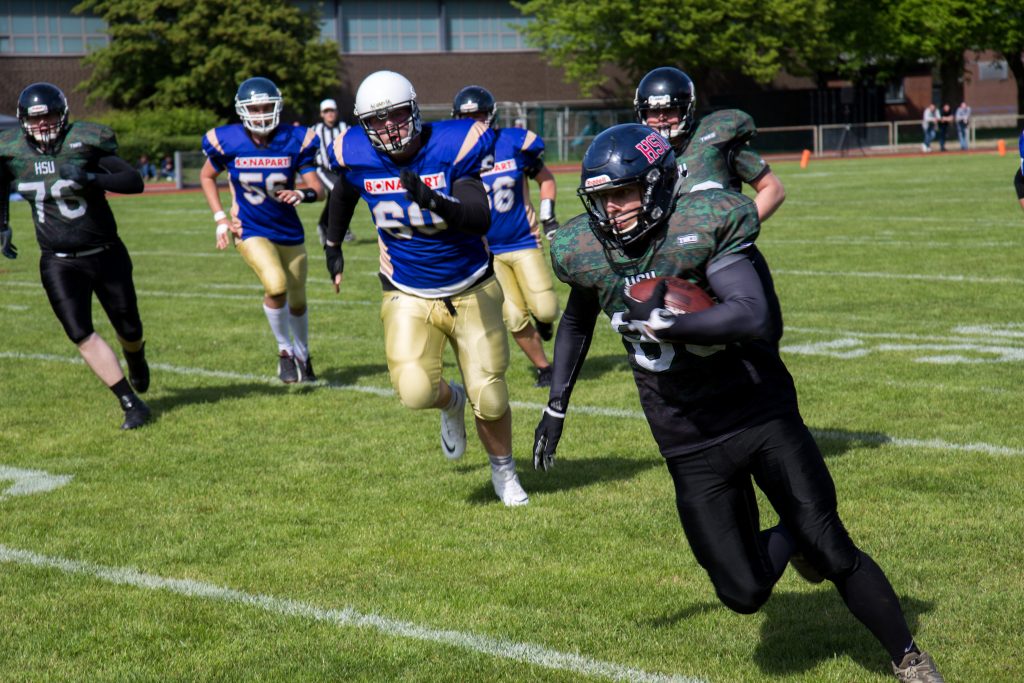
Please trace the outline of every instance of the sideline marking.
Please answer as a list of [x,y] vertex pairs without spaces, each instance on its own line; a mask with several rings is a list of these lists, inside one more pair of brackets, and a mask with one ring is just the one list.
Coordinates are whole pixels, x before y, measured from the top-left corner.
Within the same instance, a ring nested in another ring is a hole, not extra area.
[[0,562],[61,571],[66,574],[87,576],[111,583],[151,590],[161,590],[192,598],[199,598],[249,606],[269,613],[327,623],[343,627],[355,627],[374,630],[385,635],[441,644],[550,669],[572,672],[591,677],[603,677],[618,681],[638,681],[644,683],[708,683],[702,679],[679,675],[653,673],[576,654],[561,652],[530,643],[521,643],[453,630],[431,628],[370,613],[362,613],[350,607],[330,609],[303,602],[261,594],[250,593],[191,579],[166,578],[125,567],[110,567],[64,558],[48,556],[0,545]]
[[[811,434],[818,438],[847,442],[865,442],[873,444],[963,452],[981,453],[999,456],[1024,456],[1024,449],[985,443],[958,443],[937,439],[917,439],[896,437],[884,434],[847,432],[828,430],[811,429]],[[151,362],[150,367],[175,374],[266,383],[281,387],[283,391],[287,391],[277,378],[269,375],[260,375],[177,366]],[[572,413],[630,419],[646,419],[642,411],[573,404]],[[395,396],[392,389],[379,387],[345,384],[332,384],[322,379],[311,385],[333,390],[350,391],[382,397]],[[0,359],[29,360],[75,364],[85,364],[81,358],[60,356],[52,354],[32,354],[16,352],[0,352]],[[547,405],[542,403],[510,401],[512,407],[537,411],[538,416]]]
[[21,469],[0,465],[0,481],[14,481],[14,484],[4,489],[0,489],[0,501],[13,497],[48,492],[66,485],[73,479],[73,475],[54,475],[42,470]]

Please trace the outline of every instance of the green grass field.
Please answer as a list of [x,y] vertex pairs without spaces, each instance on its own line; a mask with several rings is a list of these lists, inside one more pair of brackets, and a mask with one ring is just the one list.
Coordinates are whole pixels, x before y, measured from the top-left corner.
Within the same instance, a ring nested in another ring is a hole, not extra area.
[[[603,320],[576,391],[554,471],[528,470],[532,434],[547,392],[534,388],[529,363],[514,347],[508,376],[514,409],[515,448],[530,506],[506,510],[492,494],[485,454],[473,439],[463,460],[452,465],[439,452],[438,413],[405,411],[390,389],[378,316],[377,248],[362,208],[341,294],[332,294],[319,248],[310,248],[311,349],[324,385],[287,387],[275,382],[275,347],[262,311],[257,281],[238,255],[214,250],[214,227],[200,193],[114,198],[121,233],[132,254],[154,378],[147,400],[159,417],[144,429],[122,434],[116,401],[78,360],[44,298],[27,204],[10,207],[21,258],[0,264],[0,538],[0,681],[493,681],[668,680],[693,683],[889,681],[887,656],[827,584],[810,586],[789,570],[760,614],[740,617],[721,606],[687,546],[676,516],[670,480],[642,417],[621,345]],[[855,540],[888,571],[920,644],[933,653],[948,681],[1024,681],[1024,542],[1024,389],[1024,276],[1021,271],[1024,218],[1012,193],[1013,157],[934,154],[929,157],[778,163],[789,197],[759,241],[772,266],[786,316],[784,356],[797,381],[805,420],[818,437],[839,489],[841,513]],[[557,211],[564,220],[579,210],[573,174],[562,174]],[[301,208],[313,245],[319,206]],[[115,337],[97,305],[97,329],[110,342]],[[67,476],[43,492],[47,481],[38,472]]]

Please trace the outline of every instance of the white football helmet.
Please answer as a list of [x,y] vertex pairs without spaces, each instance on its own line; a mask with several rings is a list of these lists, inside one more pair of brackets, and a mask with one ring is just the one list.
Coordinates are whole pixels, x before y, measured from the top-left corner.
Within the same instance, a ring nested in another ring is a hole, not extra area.
[[[422,124],[415,91],[410,81],[400,74],[391,71],[383,70],[371,74],[364,79],[356,92],[354,113],[359,120],[371,143],[376,149],[390,153],[402,152],[421,132]],[[409,108],[409,118],[397,123],[397,128],[391,129],[377,130],[371,124],[372,119],[385,120],[391,112],[403,108]],[[402,128],[407,128],[406,135],[402,135]]]

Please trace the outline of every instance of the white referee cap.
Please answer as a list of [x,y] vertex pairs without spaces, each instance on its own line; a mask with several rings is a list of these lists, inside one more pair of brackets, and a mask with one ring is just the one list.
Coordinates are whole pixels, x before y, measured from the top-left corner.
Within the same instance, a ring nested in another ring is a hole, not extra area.
[[333,99],[324,99],[320,104],[320,110],[321,112],[329,110],[337,110],[337,102]]

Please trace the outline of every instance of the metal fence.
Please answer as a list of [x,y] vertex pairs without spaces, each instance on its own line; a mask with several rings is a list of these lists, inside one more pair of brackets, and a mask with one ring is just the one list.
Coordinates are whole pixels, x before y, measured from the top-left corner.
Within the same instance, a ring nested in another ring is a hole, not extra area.
[[[923,130],[920,119],[888,122],[771,127],[760,128],[752,145],[762,154],[799,156],[807,149],[815,156],[862,156],[920,151],[923,141]],[[550,163],[578,162],[595,136],[614,124],[636,121],[632,108],[600,109],[577,104],[543,105],[536,103],[500,102],[497,111],[497,124],[502,127],[526,127],[544,138],[546,143],[546,160]],[[968,127],[969,147],[974,148],[996,148],[1000,140],[1013,149],[1024,122],[1024,116],[1010,115],[973,116]],[[204,160],[202,153],[197,150],[175,152],[176,183],[179,188],[198,186],[198,172]],[[421,110],[427,122],[450,118],[450,108],[437,106],[426,106]],[[949,149],[959,149],[956,122],[949,124],[946,142]]]

